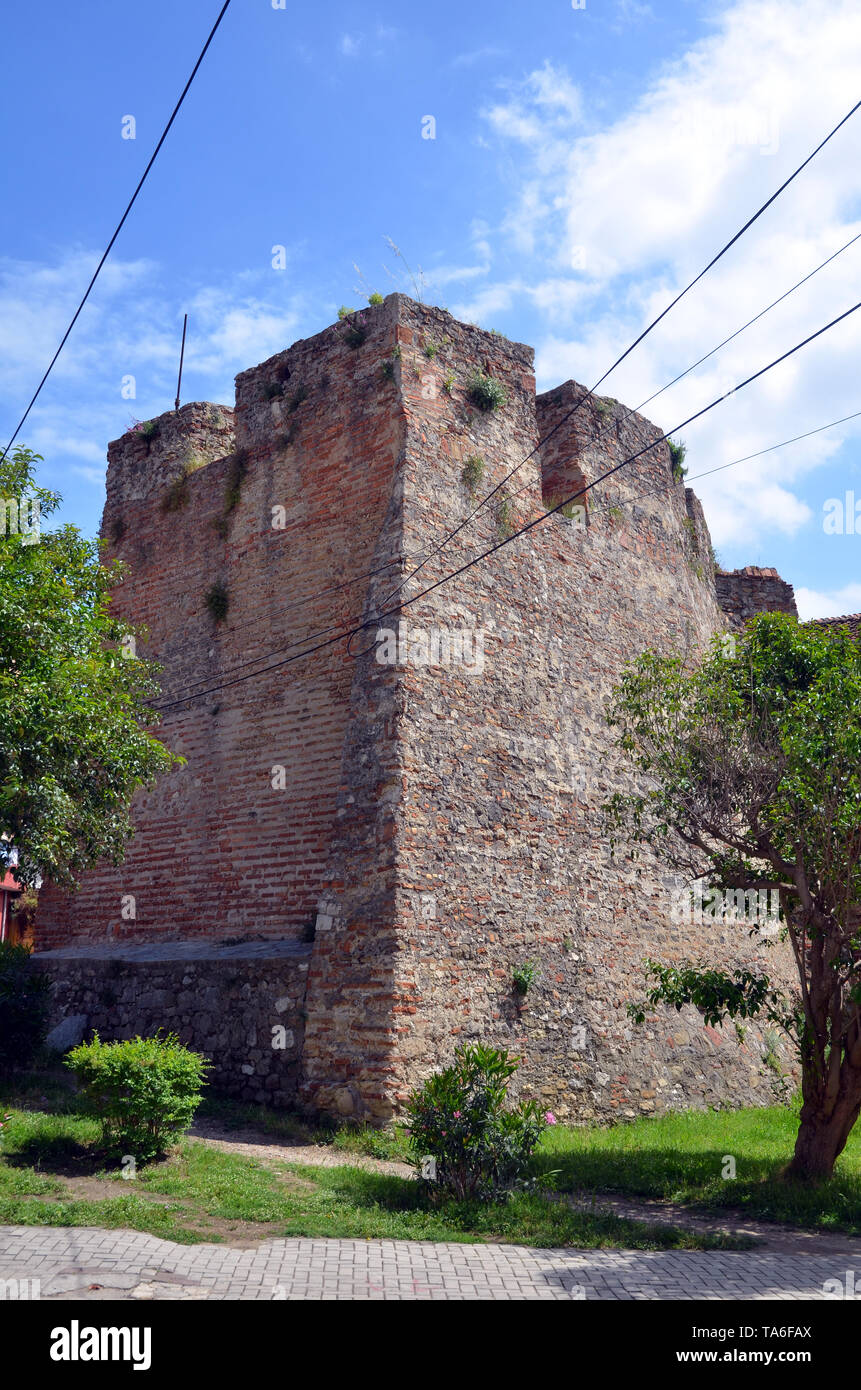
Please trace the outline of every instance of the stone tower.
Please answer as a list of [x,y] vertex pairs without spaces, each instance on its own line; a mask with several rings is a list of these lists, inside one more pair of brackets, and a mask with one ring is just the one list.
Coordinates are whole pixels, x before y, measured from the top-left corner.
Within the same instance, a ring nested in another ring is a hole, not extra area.
[[[57,1013],[83,1012],[104,1037],[170,1027],[214,1057],[216,1083],[234,1095],[383,1121],[399,1108],[414,1083],[469,1038],[511,1047],[524,1057],[520,1083],[564,1118],[613,1117],[688,1105],[768,1100],[767,1045],[756,1031],[709,1030],[693,1012],[665,1014],[632,1032],[624,1005],[642,994],[642,957],[705,956],[733,965],[765,958],[773,975],[789,970],[778,948],[723,921],[684,920],[685,885],[648,856],[608,848],[600,806],[626,779],[604,720],[605,700],[627,661],[645,648],[696,652],[711,636],[766,606],[794,611],[791,589],[766,570],[716,576],[701,504],[674,474],[665,442],[550,518],[546,508],[661,436],[651,423],[610,399],[590,399],[573,381],[536,398],[531,350],[397,294],[238,376],[235,409],[195,403],[111,444],[102,534],[129,569],[115,601],[121,614],[149,629],[148,653],[162,663],[162,739],[187,762],[134,802],[135,835],[123,865],[90,871],[75,894],[44,890],[37,927],[38,957],[55,976]],[[476,372],[504,386],[505,402],[490,410],[475,403]],[[525,996],[512,986],[523,967],[539,973]],[[524,537],[502,545],[516,528],[542,518]],[[478,501],[499,484],[499,492],[470,519]],[[338,634],[368,621],[348,645]]]

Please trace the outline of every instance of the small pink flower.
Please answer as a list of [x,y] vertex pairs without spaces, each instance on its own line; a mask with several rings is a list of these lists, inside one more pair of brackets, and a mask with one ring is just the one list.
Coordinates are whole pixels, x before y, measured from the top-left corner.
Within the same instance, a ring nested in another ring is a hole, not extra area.
[[454,1118],[459,1118],[461,1117],[461,1113],[459,1110],[454,1112]]
[[549,1111],[545,1113],[545,1120],[548,1125],[554,1125],[557,1123],[556,1118],[552,1112]]

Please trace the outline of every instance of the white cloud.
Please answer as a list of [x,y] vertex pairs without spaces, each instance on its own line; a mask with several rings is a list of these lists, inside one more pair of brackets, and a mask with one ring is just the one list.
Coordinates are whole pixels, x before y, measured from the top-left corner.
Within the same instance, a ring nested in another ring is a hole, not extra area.
[[481,324],[487,328],[486,320],[488,315],[504,312],[510,308],[520,287],[516,282],[512,283],[497,283],[481,289],[471,300],[454,304],[452,311],[455,317],[463,321]]
[[[173,406],[182,322],[175,295],[164,290],[158,265],[146,261],[124,262],[118,259],[104,268],[90,298],[18,439],[44,456],[49,484],[59,486],[58,460],[94,486],[103,480],[106,442],[126,430],[132,417],[147,418]],[[219,287],[201,287],[188,295],[189,333],[186,349],[182,398],[234,401],[233,376],[294,342],[300,321],[298,302],[282,289],[278,275],[264,272],[253,278],[246,273]],[[0,261],[0,398],[8,436],[46,368],[98,261],[94,255],[75,249],[49,263]],[[121,390],[132,377],[136,395],[126,399]]]
[[362,36],[353,36],[346,33],[341,36],[339,47],[342,55],[348,57],[357,57],[361,51]]
[[491,46],[486,46],[478,49],[464,52],[456,56],[451,62],[451,67],[467,67],[488,59],[504,56],[504,50]]
[[72,467],[72,472],[77,475],[84,477],[87,482],[94,486],[100,487],[104,486],[106,470],[104,465],[100,467],[85,467],[76,465]]
[[[742,0],[716,14],[710,35],[664,66],[631,108],[603,128],[565,71],[545,64],[485,115],[485,125],[505,151],[511,200],[498,230],[523,265],[517,290],[510,279],[500,291],[528,295],[544,314],[548,332],[537,340],[538,385],[545,388],[572,377],[590,386],[810,152],[856,101],[861,39],[855,0],[810,7],[806,0]],[[861,116],[853,118],[760,220],[611,376],[601,391],[635,407],[861,230]],[[703,472],[860,408],[857,365],[861,351],[861,312],[684,431],[691,473]],[[861,253],[859,243],[711,360],[644,410],[661,428],[671,428],[854,303]],[[697,483],[717,546],[767,545],[769,535],[797,536],[814,515],[804,496],[812,470],[834,457],[841,442],[861,435],[853,424]]]
[[841,588],[829,591],[817,591],[802,587],[795,590],[796,603],[802,620],[818,618],[846,616],[861,611],[861,583],[849,583]]
[[639,0],[616,0],[614,30],[619,33],[624,29],[655,17],[652,7],[647,3],[643,3]]
[[546,61],[542,68],[535,70],[519,83],[503,83],[508,95],[506,101],[500,101],[481,113],[498,134],[537,147],[544,164],[551,157],[547,149],[548,141],[557,148],[561,137],[567,136],[582,120],[582,101],[580,90],[563,70]]
[[485,264],[477,266],[440,266],[429,269],[424,272],[428,285],[435,288],[439,288],[453,283],[476,279],[488,273],[489,266]]

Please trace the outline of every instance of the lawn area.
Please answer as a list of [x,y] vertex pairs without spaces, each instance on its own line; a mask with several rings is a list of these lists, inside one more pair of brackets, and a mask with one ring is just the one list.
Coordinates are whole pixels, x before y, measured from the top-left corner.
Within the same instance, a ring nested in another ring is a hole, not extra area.
[[[74,1082],[65,1068],[55,1067],[24,1074],[1,1092],[0,1109],[13,1115],[0,1136],[0,1223],[127,1227],[181,1241],[222,1240],[242,1242],[282,1235],[469,1241],[494,1240],[543,1246],[666,1248],[732,1248],[734,1242],[570,1207],[565,1195],[602,1193],[655,1198],[716,1212],[732,1207],[758,1219],[861,1234],[861,1126],[853,1135],[831,1181],[816,1188],[784,1183],[778,1175],[792,1154],[798,1122],[798,1105],[733,1111],[689,1111],[608,1127],[548,1127],[532,1163],[533,1176],[542,1180],[545,1190],[517,1193],[493,1205],[426,1207],[416,1184],[408,1178],[347,1164],[317,1168],[299,1153],[296,1162],[259,1161],[187,1139],[167,1158],[142,1169],[129,1181],[99,1153],[98,1124],[78,1114]],[[403,1160],[408,1156],[406,1129],[313,1125],[294,1115],[206,1096],[197,1118],[247,1139],[249,1129],[289,1144],[322,1145],[331,1153]],[[735,1158],[736,1178],[723,1178],[726,1156]]]
[[[324,1167],[273,1161],[265,1164],[190,1139],[182,1142],[167,1159],[141,1168],[133,1179],[124,1179],[115,1163],[107,1168],[98,1150],[98,1123],[75,1114],[71,1097],[61,1090],[55,1108],[36,1109],[5,1103],[12,1116],[3,1129],[0,1153],[0,1224],[126,1227],[186,1243],[201,1241],[249,1242],[276,1236],[316,1236],[473,1242],[486,1240],[554,1247],[656,1249],[739,1248],[747,1243],[573,1209],[566,1201],[537,1192],[522,1192],[494,1204],[452,1204],[436,1209],[425,1206],[418,1184],[407,1178],[346,1165]],[[338,1140],[343,1147],[400,1149],[404,1138],[396,1131],[384,1137],[356,1130]]]
[[[533,1163],[536,1172],[560,1171],[554,1182],[561,1191],[600,1191],[696,1204],[712,1210],[736,1208],[764,1220],[861,1234],[861,1126],[856,1127],[830,1181],[816,1188],[780,1181],[779,1173],[792,1156],[798,1125],[798,1103],[791,1106],[725,1111],[688,1111],[609,1127],[551,1128],[545,1134]],[[725,1157],[736,1158],[736,1179],[722,1178]]]

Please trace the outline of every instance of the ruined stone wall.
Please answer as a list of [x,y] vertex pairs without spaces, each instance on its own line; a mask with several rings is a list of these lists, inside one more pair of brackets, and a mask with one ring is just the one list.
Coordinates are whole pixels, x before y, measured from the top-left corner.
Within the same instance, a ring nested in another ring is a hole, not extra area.
[[748,566],[742,569],[728,572],[718,570],[715,577],[717,598],[732,627],[737,630],[756,614],[763,612],[781,612],[798,617],[793,587],[782,579],[774,568],[762,568],[755,566]]

